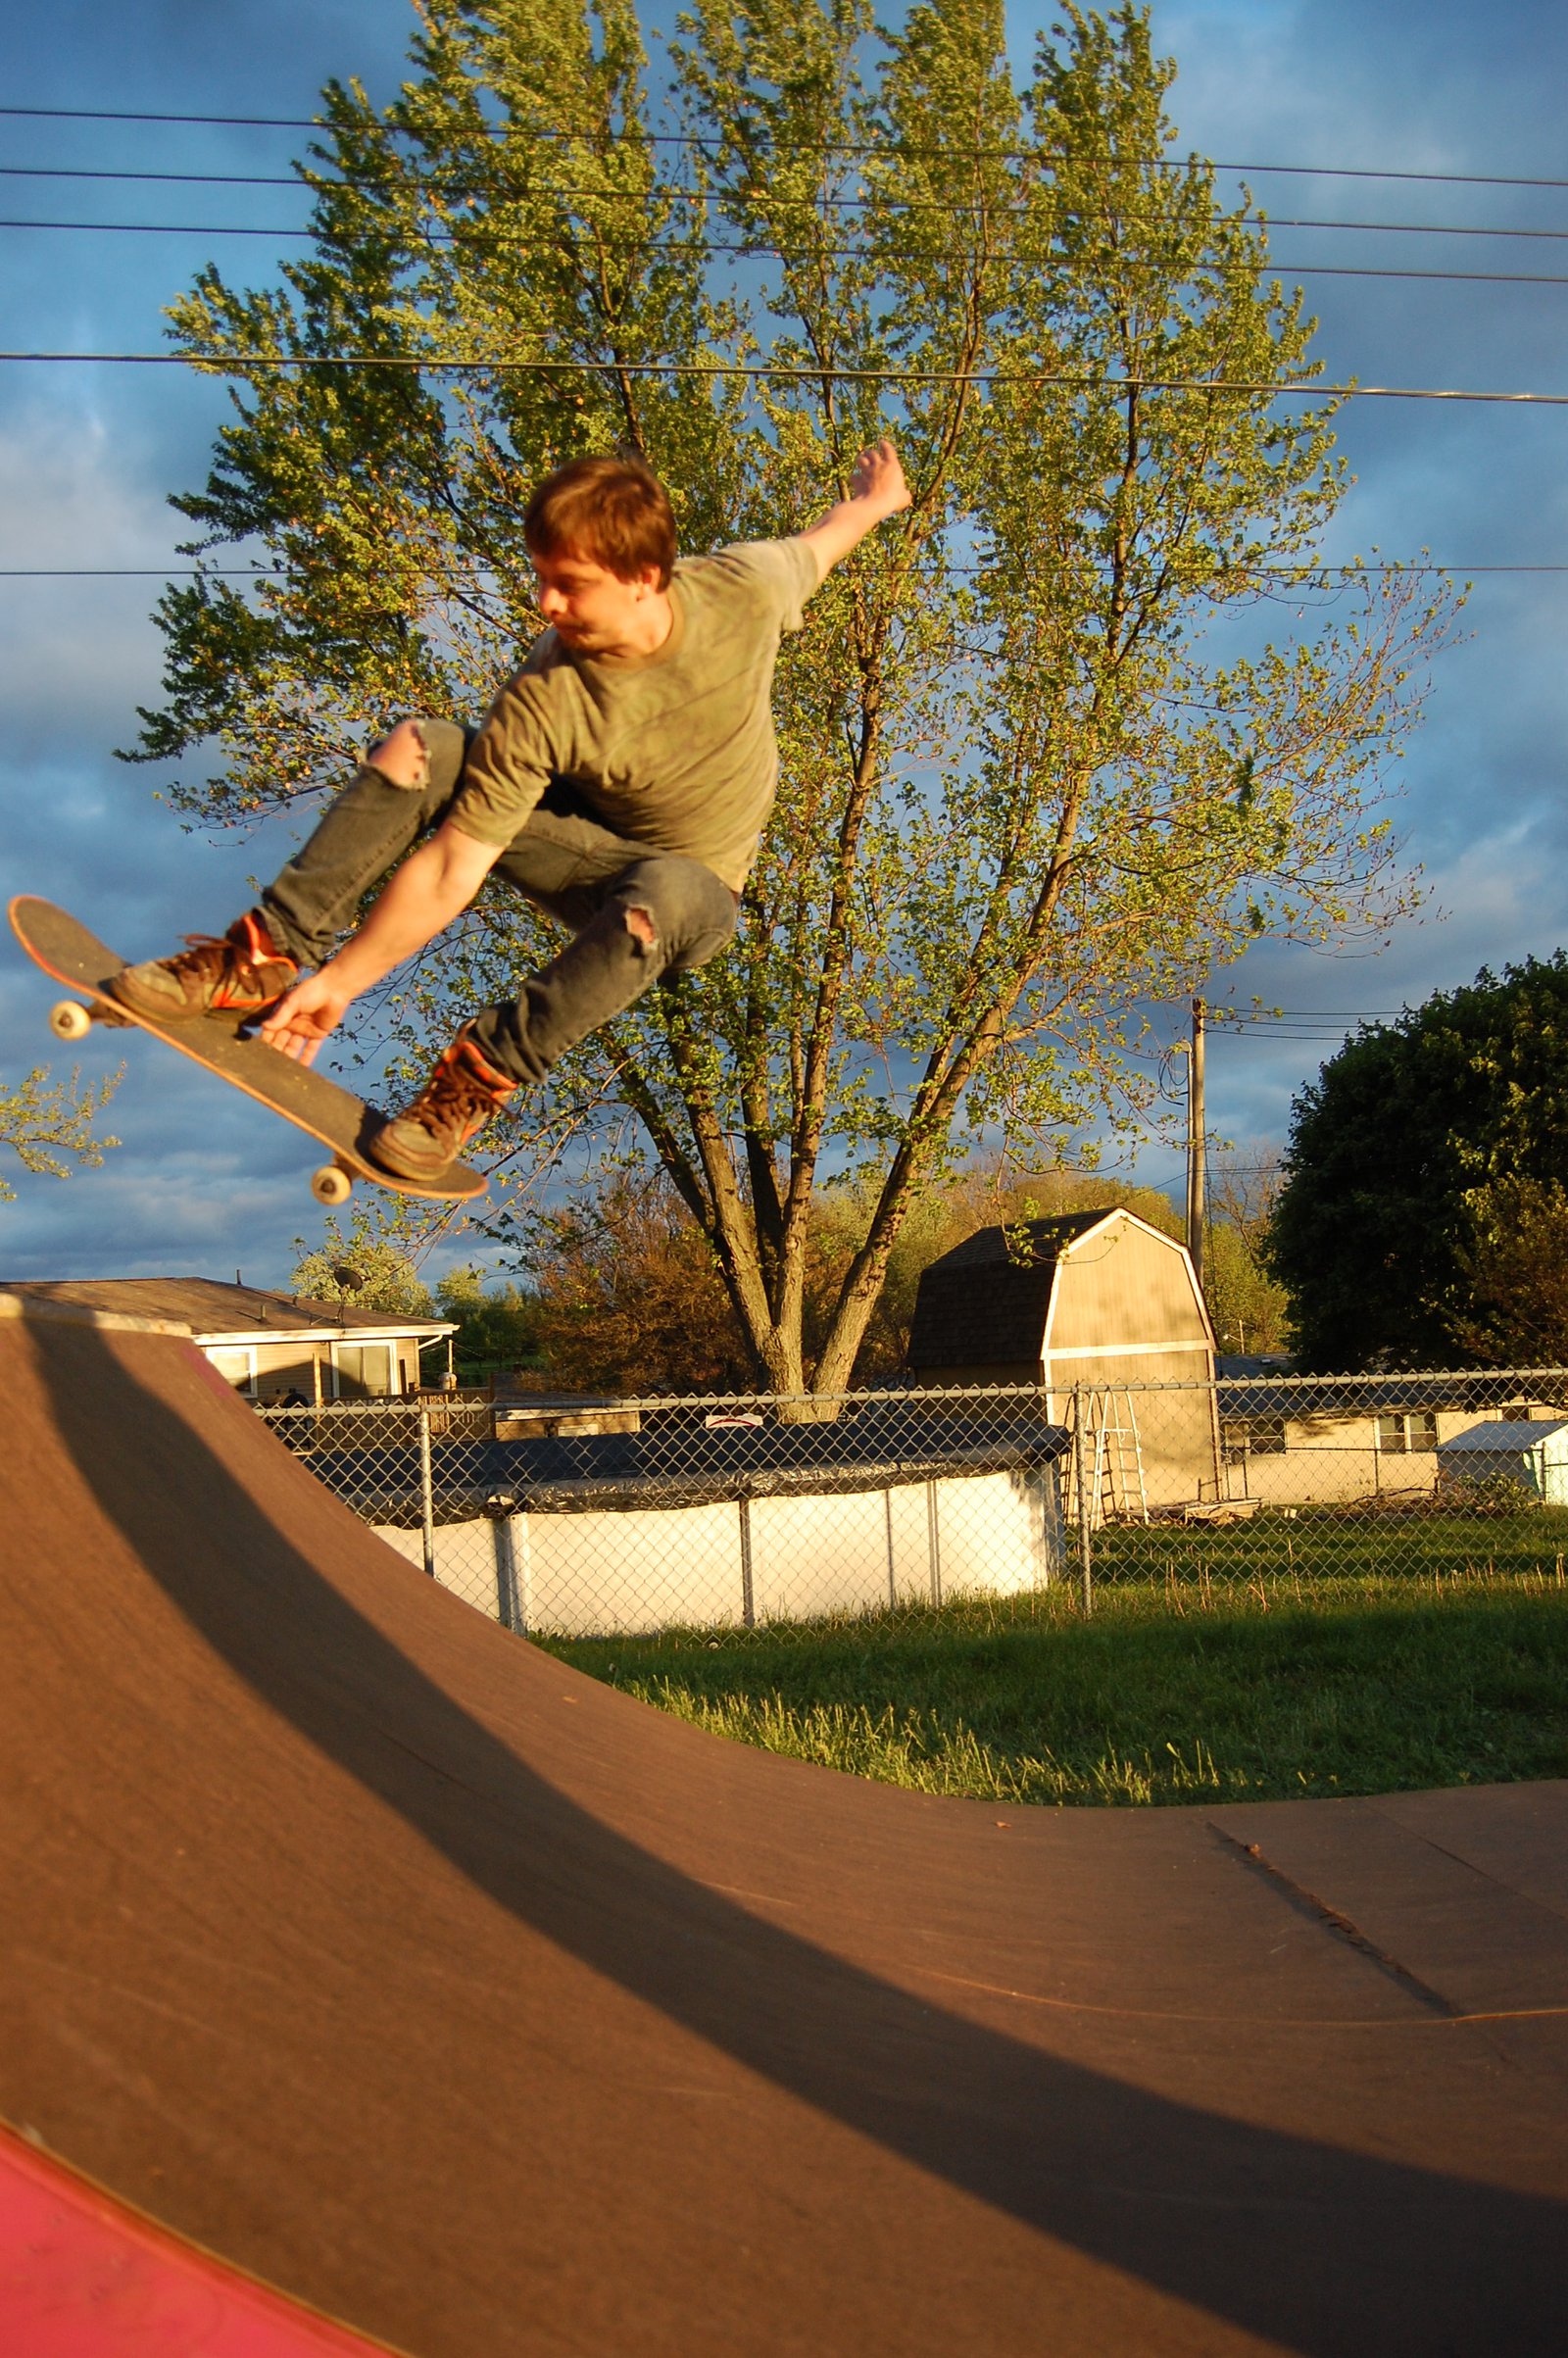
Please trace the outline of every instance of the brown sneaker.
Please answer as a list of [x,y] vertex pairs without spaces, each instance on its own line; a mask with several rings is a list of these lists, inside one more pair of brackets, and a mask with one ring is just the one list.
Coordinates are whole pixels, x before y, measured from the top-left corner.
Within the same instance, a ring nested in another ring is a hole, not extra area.
[[368,1142],[369,1156],[395,1175],[416,1180],[435,1180],[514,1093],[517,1084],[491,1064],[473,1040],[470,1027],[466,1026],[442,1054],[418,1097],[400,1114],[384,1120]]
[[187,936],[188,949],[171,958],[127,966],[106,984],[110,993],[137,1012],[161,1022],[177,1022],[218,1010],[259,1015],[280,999],[298,977],[298,963],[275,946],[262,917],[254,910],[238,918],[223,937]]

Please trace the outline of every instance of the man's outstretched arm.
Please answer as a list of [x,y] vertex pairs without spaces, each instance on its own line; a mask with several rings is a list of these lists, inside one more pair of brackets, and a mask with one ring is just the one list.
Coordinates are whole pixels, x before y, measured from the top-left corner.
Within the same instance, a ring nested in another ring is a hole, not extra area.
[[911,505],[911,498],[897,452],[891,440],[885,438],[859,453],[852,472],[850,497],[834,506],[820,520],[799,536],[815,552],[820,580],[879,523]]
[[264,1020],[260,1032],[270,1045],[308,1064],[356,998],[434,938],[469,905],[504,847],[483,845],[448,823],[408,859],[387,883],[362,928],[318,971],[296,984]]

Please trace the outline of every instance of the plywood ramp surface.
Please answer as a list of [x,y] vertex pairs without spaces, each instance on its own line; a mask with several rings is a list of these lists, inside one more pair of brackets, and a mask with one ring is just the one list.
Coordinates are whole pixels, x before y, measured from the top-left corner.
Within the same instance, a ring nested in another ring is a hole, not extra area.
[[107,2187],[297,2298],[422,2358],[577,2352],[1037,2358],[1040,2352],[1559,2352],[1568,2337],[1568,1911],[1563,1881],[1568,1787],[1242,1810],[1059,1813],[927,1799],[724,1744],[564,1669],[431,1585],[355,1522],[177,1338],[114,1326],[0,1318],[5,1432],[0,1588],[0,2116]]

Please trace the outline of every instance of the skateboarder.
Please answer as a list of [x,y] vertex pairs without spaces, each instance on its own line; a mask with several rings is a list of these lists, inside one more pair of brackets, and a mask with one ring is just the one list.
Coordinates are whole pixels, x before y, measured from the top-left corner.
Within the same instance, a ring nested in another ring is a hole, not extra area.
[[[440,1171],[521,1086],[536,1085],[565,1051],[631,1004],[664,973],[703,965],[729,940],[777,777],[769,695],[778,642],[831,567],[910,499],[896,451],[885,439],[858,455],[849,495],[803,534],[677,562],[673,516],[662,484],[639,463],[602,456],[569,462],[536,489],[524,516],[545,629],[475,733],[438,718],[404,719],[374,747],[295,859],[221,939],[194,937],[185,953],[125,968],[110,986],[124,1004],[165,1023],[220,1007],[257,1014],[265,1040],[307,1064],[355,1000],[458,918],[491,869],[571,931],[572,940],[509,1002],[490,1007],[463,1026],[411,1105],[381,1125],[368,1151],[392,1174],[419,1181]],[[333,952],[362,898],[402,859],[361,928]]]

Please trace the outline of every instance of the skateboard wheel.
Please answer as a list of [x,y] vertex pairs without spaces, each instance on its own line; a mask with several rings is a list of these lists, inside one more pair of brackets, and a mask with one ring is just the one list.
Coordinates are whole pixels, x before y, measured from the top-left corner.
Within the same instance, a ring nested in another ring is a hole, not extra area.
[[348,1201],[352,1191],[352,1177],[334,1162],[318,1168],[313,1176],[311,1184],[313,1195],[318,1203],[330,1206],[340,1205]]
[[88,1008],[77,1002],[67,1000],[56,1004],[49,1013],[49,1027],[54,1036],[65,1042],[76,1042],[86,1037],[91,1028],[92,1017]]

